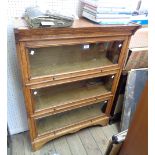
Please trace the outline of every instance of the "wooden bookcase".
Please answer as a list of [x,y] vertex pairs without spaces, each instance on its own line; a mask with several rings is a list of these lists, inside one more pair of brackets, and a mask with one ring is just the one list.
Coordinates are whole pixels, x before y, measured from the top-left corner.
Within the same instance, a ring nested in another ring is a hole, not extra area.
[[23,84],[23,90],[25,98],[25,103],[27,111],[29,129],[33,150],[36,150],[49,141],[55,138],[71,133],[75,132],[83,128],[94,125],[106,125],[108,122],[113,101],[124,62],[131,35],[141,26],[135,24],[123,25],[110,25],[102,26],[91,23],[84,19],[75,20],[75,21],[72,27],[66,28],[47,28],[31,29],[27,27],[23,20],[18,20],[17,24],[14,29],[16,41],[17,53],[21,69]]

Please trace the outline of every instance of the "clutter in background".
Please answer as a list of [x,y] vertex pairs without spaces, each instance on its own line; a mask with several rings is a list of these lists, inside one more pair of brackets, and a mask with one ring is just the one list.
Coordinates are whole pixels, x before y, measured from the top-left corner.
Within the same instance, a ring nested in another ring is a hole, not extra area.
[[145,25],[148,24],[148,13],[147,9],[140,9],[142,1],[135,2],[131,1],[128,2],[124,0],[85,0],[81,0],[82,4],[83,2],[82,16],[94,22],[101,24],[127,24],[131,22],[135,22],[139,24]]
[[146,47],[144,48],[134,48],[129,50],[128,56],[127,60],[128,59],[124,68],[125,71],[130,71],[132,69],[143,68],[147,68],[148,66],[148,48]]
[[120,79],[115,96],[113,107],[111,113],[112,117],[111,118],[110,123],[116,122],[121,120],[121,116],[122,112],[123,104],[125,104],[124,100],[125,98],[125,94],[128,95],[125,90],[127,90],[127,78],[130,78],[127,76],[131,73],[129,71],[133,70],[134,69],[139,69],[148,68],[148,28],[144,27],[136,31],[136,32],[131,38],[130,45],[129,43],[129,48],[124,66]]
[[126,137],[128,130],[126,130],[124,131],[112,136],[112,137],[109,141],[109,142],[105,155],[118,155],[118,154],[123,143]]
[[132,119],[133,115],[135,111],[139,100],[142,92],[146,83],[148,80],[148,70],[147,68],[143,68],[141,69],[132,69],[128,74],[128,76],[125,90],[124,99],[123,107],[122,111],[123,111],[122,115],[121,126],[121,131],[127,130],[129,126]]
[[141,29],[137,30],[135,34],[131,37],[131,40],[129,45],[129,49],[138,48],[143,48],[148,47],[148,28],[146,27],[142,27]]
[[70,15],[66,16],[65,14],[61,14],[60,12],[55,11],[51,11],[47,10],[44,12],[43,13],[39,7],[30,7],[25,10],[25,14],[24,18],[27,23],[29,26],[29,27],[33,28],[46,27],[67,27],[72,26],[74,19],[74,17],[72,16],[68,16]]
[[144,68],[148,68],[148,28],[144,27],[146,28],[142,28],[137,31],[132,37],[129,45],[129,48],[126,61],[123,69],[123,72],[130,71],[132,69]]

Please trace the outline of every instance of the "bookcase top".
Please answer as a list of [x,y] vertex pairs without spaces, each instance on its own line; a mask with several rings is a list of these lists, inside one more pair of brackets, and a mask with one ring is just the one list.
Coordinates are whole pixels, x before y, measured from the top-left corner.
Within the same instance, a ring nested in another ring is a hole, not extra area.
[[79,37],[91,35],[92,37],[107,36],[129,36],[135,33],[135,31],[141,27],[141,25],[134,23],[130,23],[126,25],[100,25],[92,22],[84,18],[76,19],[71,27],[57,28],[29,28],[24,19],[20,18],[15,18],[14,23],[14,29],[16,41],[20,41],[35,40],[39,37],[39,40],[44,40],[52,38],[55,36],[55,38],[60,37],[65,35],[67,38],[67,35],[71,35],[75,37],[74,38],[77,36]]

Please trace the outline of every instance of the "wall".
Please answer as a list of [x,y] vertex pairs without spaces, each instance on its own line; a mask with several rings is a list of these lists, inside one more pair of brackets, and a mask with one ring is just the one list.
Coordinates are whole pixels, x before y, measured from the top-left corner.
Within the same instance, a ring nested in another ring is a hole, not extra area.
[[47,5],[49,9],[52,9],[57,10],[57,9],[69,11],[74,14],[78,12],[78,0],[27,0],[9,0],[8,3],[8,16],[7,39],[7,44],[8,48],[7,53],[7,73],[8,77],[7,82],[7,90],[8,88],[7,95],[7,121],[10,134],[14,134],[22,132],[28,130],[27,119],[24,101],[24,97],[23,96],[21,83],[20,72],[17,60],[15,42],[14,34],[13,29],[13,22],[14,17],[19,17],[23,16],[25,8],[29,6],[37,6],[37,5],[44,9]]

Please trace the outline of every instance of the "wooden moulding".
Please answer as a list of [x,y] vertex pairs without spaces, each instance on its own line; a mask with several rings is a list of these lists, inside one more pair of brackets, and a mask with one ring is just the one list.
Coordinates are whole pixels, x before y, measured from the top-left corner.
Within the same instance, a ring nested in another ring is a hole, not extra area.
[[104,101],[102,100],[107,100],[113,96],[112,93],[109,93],[102,95],[91,98],[81,100],[70,103],[66,103],[66,104],[54,107],[53,107],[43,110],[36,112],[33,114],[29,116],[36,119],[44,117],[51,115],[54,115],[59,113],[71,110],[82,107],[89,105],[96,104],[99,102]]
[[28,27],[24,21],[25,20],[19,19],[20,21],[20,25],[18,25],[19,22],[14,22],[16,23],[14,31],[15,31],[16,38],[16,42],[21,41],[43,40],[49,40],[53,38],[57,39],[68,38],[85,38],[94,37],[98,37],[105,36],[103,37],[110,36],[129,36],[133,34],[137,29],[141,27],[140,25],[131,23],[132,24],[124,25],[103,25],[95,24],[83,18],[79,19],[81,20],[75,20],[72,27],[66,28],[43,28],[45,29],[40,28],[34,29],[28,28]]
[[38,137],[39,138],[34,139],[34,141],[32,141],[32,147],[33,151],[35,151],[39,149],[45,144],[51,140],[52,140],[56,138],[64,135],[73,133],[79,131],[79,130],[90,126],[99,125],[104,126],[108,124],[109,119],[110,118],[105,115],[101,116],[100,116],[93,119],[86,120],[82,122],[69,126],[65,128],[52,133],[52,132],[46,135]]
[[60,46],[69,45],[73,46],[71,45],[80,45],[96,43],[107,42],[119,41],[123,41],[127,38],[124,36],[118,36],[120,37],[116,36],[110,37],[109,36],[105,37],[100,36],[100,37],[83,38],[71,38],[73,39],[68,38],[62,39],[64,38],[58,39],[45,40],[29,41],[25,42],[25,47],[28,48],[36,48],[51,47]]
[[102,68],[94,70],[95,71],[87,71],[82,74],[80,74],[80,72],[75,74],[73,73],[69,74],[71,75],[70,77],[66,77],[60,78],[55,77],[54,80],[47,80],[45,77],[44,81],[40,82],[36,82],[28,83],[24,84],[27,85],[25,86],[31,89],[37,89],[45,87],[53,86],[61,84],[73,82],[82,80],[94,78],[103,76],[116,74],[119,70],[119,68],[117,64],[116,66],[118,67],[114,68],[116,67],[111,67],[110,69],[106,68],[108,69],[102,69]]

